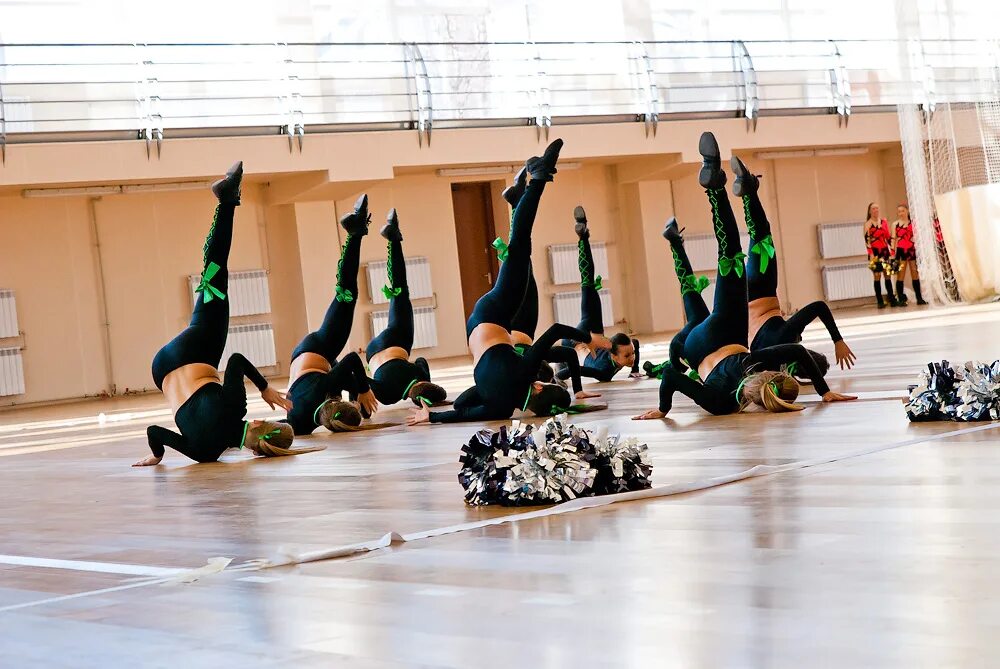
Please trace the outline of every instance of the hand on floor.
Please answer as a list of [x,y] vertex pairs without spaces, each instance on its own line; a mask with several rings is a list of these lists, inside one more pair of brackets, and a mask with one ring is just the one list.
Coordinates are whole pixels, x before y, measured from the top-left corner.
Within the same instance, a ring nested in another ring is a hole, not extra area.
[[856,400],[857,396],[846,395],[837,393],[833,391],[829,391],[822,396],[822,401],[827,403],[831,402],[848,401]]
[[424,407],[417,409],[410,410],[410,414],[406,419],[407,426],[415,426],[429,423],[430,412],[428,407],[424,406]]
[[601,397],[601,393],[594,393],[581,390],[575,394],[575,399],[584,399]]
[[666,417],[665,413],[660,411],[658,410],[650,410],[640,415],[632,417],[632,420],[645,420],[662,419]]

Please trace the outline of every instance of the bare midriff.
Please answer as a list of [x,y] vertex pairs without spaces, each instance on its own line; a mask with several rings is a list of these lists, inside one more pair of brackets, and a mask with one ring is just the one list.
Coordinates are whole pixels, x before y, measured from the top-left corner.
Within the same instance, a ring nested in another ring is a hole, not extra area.
[[521,345],[525,345],[529,346],[533,343],[533,339],[526,333],[515,330],[510,333],[512,343],[516,346]]
[[513,346],[511,334],[507,330],[500,326],[493,323],[484,322],[475,327],[469,337],[468,344],[473,356],[473,367],[475,367],[482,355],[488,350],[494,346],[504,344],[504,345]]
[[301,376],[306,373],[315,372],[325,374],[331,371],[331,365],[325,357],[319,354],[309,352],[305,352],[297,356],[291,363],[289,371],[289,387]]
[[753,342],[758,331],[768,320],[775,316],[783,316],[778,299],[777,297],[762,297],[754,300],[748,303],[749,321],[749,332],[748,341]]
[[375,371],[382,365],[391,360],[399,359],[404,360],[409,360],[409,355],[404,348],[394,346],[386,349],[372,356],[368,361],[369,372],[374,375]]
[[706,379],[720,362],[724,359],[732,355],[743,353],[750,353],[747,347],[737,344],[730,344],[722,347],[705,357],[698,368],[698,373],[701,379]]
[[211,383],[221,384],[218,371],[215,367],[202,363],[191,363],[180,367],[167,374],[162,383],[162,390],[171,408],[174,413],[196,392],[202,387]]

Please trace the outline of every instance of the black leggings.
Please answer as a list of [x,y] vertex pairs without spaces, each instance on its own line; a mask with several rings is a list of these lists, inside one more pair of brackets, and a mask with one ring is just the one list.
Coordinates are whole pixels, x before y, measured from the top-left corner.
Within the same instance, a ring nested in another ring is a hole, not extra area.
[[537,285],[533,273],[533,268],[529,263],[529,274],[527,286],[522,302],[511,322],[511,330],[523,333],[533,340],[537,329],[539,304]]
[[750,248],[748,254],[746,269],[748,300],[753,301],[760,298],[777,297],[778,272],[770,226],[757,192],[742,196],[746,226],[750,235]]
[[154,356],[152,363],[152,375],[157,388],[161,389],[164,378],[171,372],[185,365],[199,363],[218,368],[227,340],[229,324],[228,274],[228,260],[232,241],[235,205],[221,203],[217,206],[211,229],[204,246],[203,259],[204,266],[192,315],[189,325]]
[[531,273],[531,233],[540,200],[546,181],[534,178],[528,185],[513,214],[507,260],[502,264],[495,283],[490,290],[478,300],[467,322],[467,338],[481,323],[493,323],[510,332],[514,316],[524,299]]
[[341,251],[341,258],[338,264],[337,281],[334,298],[330,304],[319,329],[305,336],[293,352],[291,357],[293,361],[302,353],[313,353],[323,356],[332,366],[343,351],[350,336],[358,293],[358,276],[362,236],[348,233]]
[[400,241],[389,241],[387,247],[388,256],[387,271],[389,282],[388,290],[384,291],[389,297],[388,325],[382,332],[371,340],[366,348],[366,355],[369,360],[375,355],[391,347],[401,347],[409,354],[413,346],[414,334],[414,322],[413,311],[408,288],[405,261]]
[[675,369],[682,370],[686,366],[682,361],[684,357],[684,344],[691,331],[698,325],[708,318],[710,312],[701,294],[689,259],[682,241],[671,242],[671,251],[673,256],[676,274],[681,287],[682,299],[685,315],[685,325],[672,339],[669,346],[669,357],[670,363]]
[[683,342],[683,356],[692,368],[696,369],[707,356],[726,345],[736,345],[747,346],[749,324],[746,277],[740,237],[736,221],[724,188],[706,190],[712,211],[713,225],[718,244],[719,270],[717,274],[713,312],[707,314],[704,302],[697,293],[685,294],[685,311],[690,328]]
[[578,243],[578,264],[581,276],[581,319],[577,327],[581,330],[592,333],[604,334],[602,307],[599,292],[601,278],[594,275],[596,270],[589,238],[581,238]]

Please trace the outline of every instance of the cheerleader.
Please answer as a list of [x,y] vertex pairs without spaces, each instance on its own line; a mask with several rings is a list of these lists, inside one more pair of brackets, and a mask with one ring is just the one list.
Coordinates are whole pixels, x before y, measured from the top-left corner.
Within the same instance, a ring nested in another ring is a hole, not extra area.
[[922,298],[920,279],[916,261],[916,253],[913,238],[913,228],[908,206],[904,204],[900,204],[897,209],[897,220],[893,223],[891,240],[893,255],[897,267],[896,282],[896,293],[900,305],[905,305],[908,301],[903,288],[905,278],[909,273],[918,305],[925,305],[929,304]]
[[891,277],[894,273],[891,244],[893,238],[886,220],[878,218],[880,213],[878,203],[869,203],[864,226],[864,234],[870,270],[873,274],[873,285],[879,309],[885,308],[886,304],[883,300],[880,281],[884,279],[884,283],[888,299],[888,304],[893,307],[901,306],[893,292]]

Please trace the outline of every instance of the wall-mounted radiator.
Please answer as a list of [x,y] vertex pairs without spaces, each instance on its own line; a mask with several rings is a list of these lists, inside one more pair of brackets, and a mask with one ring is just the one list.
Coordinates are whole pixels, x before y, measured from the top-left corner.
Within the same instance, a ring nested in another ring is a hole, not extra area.
[[20,333],[17,316],[15,295],[13,290],[7,289],[0,289],[0,338],[5,338],[18,337]]
[[867,254],[863,231],[864,223],[843,223],[822,224],[817,226],[818,241],[820,257],[824,259],[829,259],[862,256]]
[[[411,298],[415,299],[431,297],[433,293],[430,264],[426,257],[413,257],[406,259],[407,284],[409,288]],[[372,304],[384,304],[388,302],[382,291],[382,287],[388,284],[387,267],[387,261],[375,261],[367,264],[366,269],[369,291],[369,296]]]
[[[267,272],[263,270],[251,270],[249,271],[231,272],[229,276],[229,289],[227,298],[230,302],[230,316],[245,316],[267,314],[271,312],[270,296]],[[191,275],[189,279],[189,286],[192,296],[192,305],[197,298],[196,289],[200,282],[200,275]]]
[[0,352],[0,396],[21,395],[25,393],[25,388],[22,353],[19,348],[2,348]]
[[[414,307],[413,311],[414,319],[414,349],[431,348],[437,346],[438,341],[435,312],[435,307]],[[388,311],[372,311],[370,315],[371,332],[373,337],[381,333],[388,324]]]
[[[684,236],[685,248],[694,272],[713,271],[717,269],[718,261],[718,245],[714,234],[690,234]],[[741,233],[741,243],[744,254],[749,252],[749,236]],[[664,247],[664,262],[672,264],[669,248]]]
[[[573,284],[579,284],[581,279],[579,270],[578,259],[579,252],[577,244],[558,244],[548,246],[548,254],[551,280],[554,285]],[[592,242],[591,247],[596,267],[595,274],[607,278],[609,274],[606,243],[602,242]]]
[[824,294],[827,301],[846,300],[873,296],[872,275],[866,262],[827,266],[822,269],[822,274]]
[[233,353],[241,353],[253,364],[259,368],[276,366],[277,362],[273,329],[270,323],[230,326],[228,333],[227,344],[224,351],[220,369],[224,369],[229,357]]
[[[579,291],[559,293],[553,294],[553,310],[555,322],[576,326],[581,318],[581,296]],[[611,292],[607,289],[602,289],[599,294],[601,300],[603,321],[606,327],[614,325],[615,321]]]

